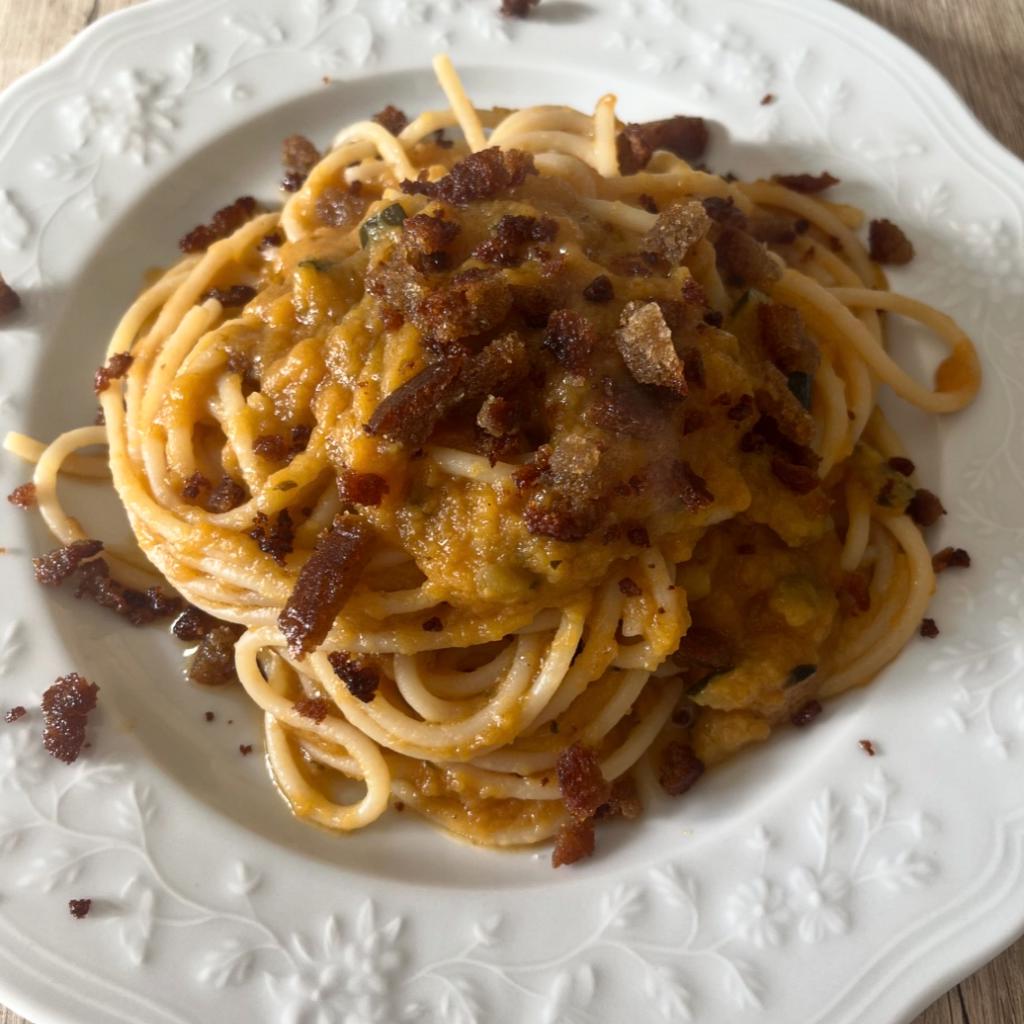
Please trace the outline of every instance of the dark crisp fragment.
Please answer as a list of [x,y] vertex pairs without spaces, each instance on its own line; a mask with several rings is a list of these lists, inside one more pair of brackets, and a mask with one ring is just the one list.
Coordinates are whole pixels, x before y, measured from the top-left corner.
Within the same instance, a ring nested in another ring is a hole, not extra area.
[[621,817],[630,820],[638,818],[643,810],[643,805],[638,792],[635,781],[629,776],[621,776],[612,783],[610,798],[607,803],[601,806],[596,813],[596,818]]
[[139,626],[146,625],[158,619],[175,616],[181,611],[183,603],[180,598],[165,594],[157,587],[150,587],[145,592],[127,587],[111,576],[108,563],[101,557],[80,565],[77,574],[77,585],[74,596],[80,599],[85,597],[127,619],[132,625]]
[[21,304],[21,299],[17,292],[7,283],[2,274],[0,274],[0,317],[4,317],[10,315],[20,308]]
[[314,208],[316,219],[323,225],[333,227],[353,227],[361,220],[369,204],[368,199],[363,195],[361,182],[355,181],[346,188],[327,185],[315,200]]
[[933,570],[938,574],[949,568],[969,568],[971,564],[971,558],[968,552],[962,548],[944,547],[932,557]]
[[521,409],[518,403],[511,399],[499,396],[489,395],[484,401],[478,413],[476,420],[477,425],[489,435],[496,438],[503,437],[514,432],[518,426],[521,414]]
[[239,744],[239,751],[242,756],[247,756],[252,753],[253,748],[252,744]]
[[19,705],[11,708],[4,714],[4,719],[8,724],[12,724],[24,717],[27,713],[25,707]]
[[757,452],[769,447],[785,462],[815,470],[820,466],[820,458],[810,447],[797,443],[783,432],[777,422],[770,416],[762,415],[751,430],[740,439],[739,450],[746,452]]
[[211,711],[205,711],[204,714],[204,719],[206,722],[210,722],[214,721],[215,717],[215,713]]
[[487,332],[500,326],[512,309],[513,295],[507,280],[495,268],[473,267],[458,272],[443,286],[424,295],[409,311],[409,318],[426,337],[431,347],[445,349],[461,339]]
[[373,115],[372,120],[383,127],[393,135],[398,135],[409,124],[409,120],[405,112],[389,103],[384,109]]
[[793,725],[800,728],[805,727],[815,720],[819,716],[823,709],[819,701],[815,700],[810,700],[804,704],[792,715],[790,720]]
[[915,251],[912,243],[897,225],[886,219],[871,220],[869,227],[869,252],[872,260],[882,264],[901,265],[911,262]]
[[582,372],[588,367],[590,357],[599,339],[597,331],[589,319],[579,313],[568,309],[560,309],[551,313],[541,345],[551,353],[560,365],[573,372]]
[[182,491],[182,496],[187,500],[195,500],[203,490],[209,490],[211,486],[210,481],[201,473],[197,471],[190,475],[183,484]]
[[228,236],[253,217],[256,209],[256,200],[250,196],[244,196],[236,199],[233,203],[218,210],[213,216],[208,224],[199,225],[183,237],[179,242],[179,248],[185,253],[193,253],[202,252],[215,242]]
[[457,401],[469,400],[480,401],[487,395],[505,392],[525,379],[530,370],[528,353],[522,337],[514,330],[497,338],[478,353],[464,363],[458,381]]
[[95,371],[94,378],[94,391],[98,394],[106,390],[112,380],[122,378],[127,372],[134,360],[129,353],[117,353],[109,358],[106,364]]
[[285,239],[282,232],[276,230],[269,233],[262,238],[257,247],[260,251],[264,251],[268,249],[280,247],[284,243]]
[[628,597],[636,597],[641,595],[642,591],[639,585],[630,577],[624,577],[618,581],[618,587],[621,593]]
[[294,527],[288,510],[281,510],[272,524],[266,513],[258,512],[248,534],[257,544],[262,552],[269,555],[280,565],[285,565],[287,556],[293,550],[294,540]]
[[637,524],[626,526],[626,535],[627,539],[631,545],[642,548],[649,548],[651,544],[648,532],[644,526]]
[[915,465],[909,458],[894,456],[888,460],[887,465],[895,471],[906,477],[911,476],[915,471]]
[[590,504],[575,506],[572,501],[556,493],[535,497],[526,506],[523,513],[524,521],[530,533],[562,541],[573,542],[584,539],[593,529],[600,517],[599,511]]
[[294,703],[294,710],[299,714],[309,719],[318,724],[324,720],[329,712],[330,708],[330,703],[326,700],[322,698],[312,698],[306,697]]
[[308,446],[312,433],[312,427],[302,424],[292,427],[290,439],[289,460],[306,450]]
[[211,492],[207,501],[208,510],[215,513],[225,513],[241,505],[246,499],[246,491],[244,487],[228,475],[224,475],[218,485]]
[[673,659],[683,672],[684,680],[690,687],[703,684],[713,676],[731,669],[735,666],[737,657],[735,647],[728,637],[716,630],[692,624],[682,639]]
[[513,308],[522,318],[525,326],[536,329],[541,329],[545,328],[556,303],[554,297],[549,290],[541,287],[519,284],[512,284],[511,289]]
[[300,182],[305,179],[321,157],[318,149],[308,138],[300,134],[293,134],[283,140],[281,150],[281,161],[285,170],[300,177]]
[[704,388],[706,381],[704,362],[701,351],[695,347],[688,347],[683,353],[684,375],[689,387]]
[[385,494],[389,493],[389,487],[385,479],[380,475],[373,473],[358,472],[345,467],[340,471],[337,482],[340,500],[344,503],[349,503],[365,506],[379,506]]
[[229,351],[227,366],[230,371],[239,375],[241,379],[241,386],[244,398],[260,388],[260,377],[259,368],[256,362],[249,353],[237,350]]
[[771,470],[774,476],[788,489],[798,494],[807,494],[819,486],[821,481],[815,469],[789,461],[785,457],[776,456],[771,459]]
[[816,346],[806,335],[800,313],[792,307],[776,303],[762,303],[757,306],[757,313],[760,345],[766,357],[783,373],[787,375],[799,372],[812,376],[820,364],[820,354]]
[[234,650],[235,644],[242,632],[242,627],[228,623],[219,623],[211,628],[200,640],[195,652],[189,660],[187,671],[188,678],[199,685],[208,686],[222,686],[236,681]]
[[587,410],[586,418],[589,423],[615,433],[641,438],[654,437],[664,419],[658,403],[637,385],[630,382],[619,383],[604,377],[601,382],[601,394]]
[[356,656],[344,651],[335,651],[328,654],[328,660],[336,676],[344,682],[349,692],[364,704],[373,700],[378,688],[380,680],[379,670],[373,664],[362,661]]
[[793,221],[790,217],[778,214],[760,213],[751,220],[749,230],[753,237],[759,241],[771,244],[787,244],[795,241],[797,234]]
[[672,333],[658,304],[654,302],[634,302],[627,303],[622,312],[619,328],[615,334],[616,344],[633,378],[639,383],[662,387],[680,397],[687,395],[687,386],[683,366],[673,344]]
[[671,118],[640,124],[628,124],[617,136],[617,149],[620,171],[624,174],[633,174],[646,167],[655,150],[666,150],[686,160],[692,160],[701,156],[706,148],[709,140],[709,133],[704,118],[679,115]]
[[205,301],[209,299],[216,299],[225,309],[245,307],[256,295],[258,291],[252,286],[241,284],[237,284],[224,288],[212,288],[203,293],[200,297],[200,301]]
[[841,607],[846,614],[855,615],[865,612],[870,609],[871,601],[869,581],[866,575],[862,573],[846,573],[838,591],[838,596]]
[[576,743],[561,752],[556,763],[558,782],[566,808],[575,819],[582,820],[592,817],[599,807],[608,801],[612,789],[602,774],[598,755],[594,749],[580,743]]
[[753,413],[754,401],[753,396],[743,393],[735,403],[730,406],[726,414],[728,419],[736,422],[740,422],[748,418]]
[[815,175],[805,173],[782,175],[773,175],[773,180],[787,188],[799,192],[808,194],[821,192],[839,183],[839,179],[833,176],[827,170]]
[[679,741],[669,741],[662,751],[658,775],[659,783],[667,794],[678,797],[691,789],[704,773],[705,765],[697,756],[689,745]]
[[177,639],[188,643],[195,642],[201,639],[217,624],[217,620],[204,611],[193,605],[187,605],[171,626],[172,632]]
[[386,396],[377,407],[364,429],[370,434],[413,447],[423,445],[444,413],[453,391],[456,387],[463,360],[459,357],[442,359],[431,364]]
[[859,746],[868,756],[872,757],[876,756],[876,750],[871,740],[866,739],[862,739],[857,742]]
[[539,0],[501,0],[500,12],[505,16],[521,18],[526,18],[532,9],[538,5]]
[[920,635],[925,638],[933,639],[939,636],[940,631],[934,619],[930,618],[923,618],[920,628]]
[[265,434],[257,437],[253,443],[253,452],[261,458],[271,462],[281,462],[286,458],[289,452],[289,443],[281,434]]
[[747,225],[747,219],[745,215],[736,205],[732,197],[721,197],[714,196],[705,198],[701,201],[705,211],[712,220],[724,227],[732,227],[743,231]]
[[83,562],[99,554],[103,549],[103,543],[97,540],[81,539],[51,551],[44,555],[33,559],[33,566],[36,581],[42,584],[53,586],[59,585],[76,571]]
[[72,917],[76,919],[83,919],[89,914],[91,907],[93,901],[89,898],[73,899],[68,901],[69,912]]
[[475,201],[496,198],[522,185],[528,175],[537,173],[532,155],[515,149],[501,150],[495,146],[469,155],[454,165],[447,175],[435,182],[406,180],[401,183],[402,191],[408,194],[418,194],[463,207]]
[[931,527],[946,511],[939,498],[932,492],[926,489],[918,489],[907,506],[906,511],[917,524],[923,527]]
[[781,271],[764,246],[744,231],[731,227],[723,227],[719,232],[715,245],[718,267],[727,283],[744,285],[769,293],[781,276]]
[[424,631],[431,632],[440,632],[443,628],[443,621],[437,616],[432,616],[424,621],[421,626]]
[[686,511],[694,513],[710,506],[714,501],[714,496],[707,486],[706,480],[694,471],[686,461],[676,460],[672,463],[671,476],[674,493],[678,495]]
[[338,515],[330,528],[321,534],[310,557],[302,567],[294,588],[278,618],[279,627],[293,655],[300,657],[319,646],[327,635],[335,619],[354,589],[369,558],[373,535],[371,527],[354,516]]
[[519,215],[504,215],[491,229],[489,237],[474,249],[472,255],[480,261],[505,267],[519,266],[526,256],[525,249],[531,243],[551,242],[556,236],[558,229],[557,223],[549,217],[537,218]]
[[77,673],[73,672],[66,676],[60,677],[44,692],[41,704],[44,721],[43,745],[46,750],[55,758],[69,764],[76,760],[84,744],[87,718],[96,705],[99,687],[85,679]]
[[699,200],[690,200],[674,204],[660,214],[654,225],[641,241],[644,252],[652,252],[675,265],[683,263],[696,243],[706,235],[712,222]]
[[[559,828],[552,853],[552,866],[556,868],[573,863],[591,856],[594,852],[596,839],[594,826],[591,820],[567,822]],[[524,2],[522,0],[503,0],[504,3]]]
[[583,290],[583,296],[587,301],[597,303],[604,303],[609,301],[614,298],[614,288],[609,276],[601,274],[594,278]]
[[790,382],[797,377],[797,384],[804,375],[794,374],[788,378],[772,363],[764,363],[761,370],[761,381],[755,392],[756,403],[760,412],[774,419],[781,433],[791,441],[803,446],[809,445],[814,435],[815,424],[813,418],[799,397],[794,392]]
[[16,487],[7,497],[8,502],[17,507],[23,509],[27,509],[33,506],[36,501],[36,489],[35,484],[31,482],[27,482]]
[[447,248],[461,231],[460,224],[446,218],[440,211],[432,214],[419,214],[405,219],[402,223],[403,238],[407,246],[425,254],[434,254]]
[[607,484],[601,469],[601,452],[591,439],[576,432],[560,438],[555,445],[543,447],[535,453],[533,465],[522,467],[517,476],[517,485],[532,492],[523,514],[524,521],[530,533],[570,542],[583,539],[599,522],[606,510],[600,499]]

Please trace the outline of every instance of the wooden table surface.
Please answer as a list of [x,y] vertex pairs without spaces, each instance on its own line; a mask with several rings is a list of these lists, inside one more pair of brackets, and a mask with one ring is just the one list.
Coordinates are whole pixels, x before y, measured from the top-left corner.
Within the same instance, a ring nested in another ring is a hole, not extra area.
[[[846,0],[847,4],[878,21],[917,48],[945,74],[992,133],[1019,156],[1024,154],[1024,0],[871,0]],[[0,89],[60,49],[78,31],[107,14],[143,0],[0,0],[0,25],[4,26],[0,47]],[[1024,939],[933,1004],[914,1024],[1024,1024]],[[27,1024],[24,1019],[0,1007],[0,1024]]]

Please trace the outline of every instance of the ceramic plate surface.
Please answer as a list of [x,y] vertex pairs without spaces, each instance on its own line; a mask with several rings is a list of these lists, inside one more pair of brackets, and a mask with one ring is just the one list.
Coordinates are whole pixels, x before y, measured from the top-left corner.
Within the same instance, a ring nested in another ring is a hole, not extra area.
[[[920,255],[892,284],[951,312],[978,340],[987,377],[973,409],[944,421],[894,409],[924,477],[950,508],[931,543],[967,546],[975,567],[943,576],[933,612],[942,636],[914,642],[873,686],[832,704],[813,729],[787,734],[714,773],[681,803],[655,808],[639,825],[603,831],[597,858],[554,873],[542,854],[473,851],[402,815],[351,837],[336,837],[293,821],[269,784],[260,757],[240,757],[239,744],[260,742],[259,718],[238,693],[199,692],[181,680],[180,647],[158,630],[139,630],[31,582],[30,556],[50,545],[34,517],[0,506],[0,703],[32,707],[29,717],[0,729],[0,999],[40,1024],[233,1022],[339,1024],[679,1021],[775,1024],[892,1024],[903,1022],[1024,929],[1024,664],[1024,366],[1024,167],[985,134],[946,84],[918,56],[865,20],[823,0],[544,0],[529,22],[503,20],[490,0],[154,0],[88,29],[67,51],[0,97],[0,268],[25,298],[25,309],[0,332],[0,425],[45,437],[92,419],[91,374],[145,267],[174,261],[176,238],[219,206],[248,191],[275,203],[279,140],[297,130],[318,138],[391,102],[413,111],[443,103],[428,68],[432,52],[450,50],[478,104],[564,102],[588,109],[609,89],[632,121],[683,111],[715,119],[710,165],[745,176],[826,168],[844,180],[836,195],[905,226]],[[39,693],[57,676],[75,668],[101,685],[91,751],[70,768],[51,760],[40,747]],[[107,535],[123,521],[116,506],[68,491],[88,530]],[[935,365],[931,346],[909,329],[895,337],[902,359],[924,375]],[[24,465],[0,459],[0,491],[26,480]],[[92,897],[90,917],[72,921],[67,899]]]

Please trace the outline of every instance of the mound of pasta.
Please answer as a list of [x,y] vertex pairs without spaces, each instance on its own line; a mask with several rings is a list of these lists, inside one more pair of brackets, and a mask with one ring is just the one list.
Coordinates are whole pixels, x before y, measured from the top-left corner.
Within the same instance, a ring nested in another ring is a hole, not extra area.
[[[857,235],[861,211],[822,199],[829,175],[740,182],[697,169],[709,132],[697,117],[622,125],[609,95],[588,115],[563,107],[475,110],[443,57],[435,63],[451,108],[407,120],[394,108],[342,130],[325,156],[300,136],[286,141],[288,202],[272,213],[243,197],[182,239],[185,258],[146,289],[122,320],[96,382],[106,423],[63,436],[38,461],[35,481],[42,511],[66,546],[89,538],[56,501],[55,473],[81,446],[108,443],[110,473],[144,556],[191,606],[182,633],[233,652],[234,672],[265,715],[266,754],[277,786],[296,814],[334,830],[363,828],[396,803],[480,845],[530,845],[556,836],[555,865],[592,852],[595,820],[638,815],[650,786],[680,796],[710,767],[790,721],[809,722],[823,699],[871,680],[918,631],[935,579],[921,528],[942,513],[875,403],[881,384],[930,413],[958,411],[974,397],[980,377],[972,342],[943,314],[892,291]],[[932,388],[917,382],[886,352],[885,313],[917,319],[949,348]],[[910,243],[892,223],[872,224],[872,256],[909,259]],[[111,552],[104,580],[138,571]],[[86,568],[99,551],[79,549]]]

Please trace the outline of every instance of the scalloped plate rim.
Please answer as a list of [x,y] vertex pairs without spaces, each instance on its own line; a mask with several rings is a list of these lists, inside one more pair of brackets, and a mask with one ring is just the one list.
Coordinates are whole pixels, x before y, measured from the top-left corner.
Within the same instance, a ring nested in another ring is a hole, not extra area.
[[[901,76],[908,87],[920,85],[931,99],[953,107],[976,139],[983,140],[991,158],[996,156],[1008,174],[1024,172],[1024,163],[989,131],[936,67],[909,45],[860,13],[832,0],[817,0],[818,8],[814,12],[825,23],[828,17],[847,22],[851,28],[884,36],[910,64]],[[1024,933],[1024,918],[1019,910],[1007,916],[1007,923],[987,939],[979,941],[970,954],[933,965],[909,963],[885,985],[885,992],[891,992],[911,969],[930,976],[930,980],[893,1002],[898,1005],[899,1021],[908,1021],[959,979],[972,972]],[[0,96],[0,106],[9,107],[49,76],[58,73],[86,50],[93,41],[98,42],[114,28],[128,27],[137,20],[140,25],[155,13],[173,10],[188,15],[204,6],[201,0],[149,0],[107,16],[88,26],[45,62],[10,85]],[[49,1020],[74,1019],[56,1016],[34,998],[13,993],[12,1002],[48,1015]],[[794,0],[757,0],[761,6],[789,9],[796,7]],[[986,156],[979,147],[972,151],[976,161]],[[933,91],[939,88],[942,94],[936,98]],[[1008,923],[1011,916],[1017,923]]]

